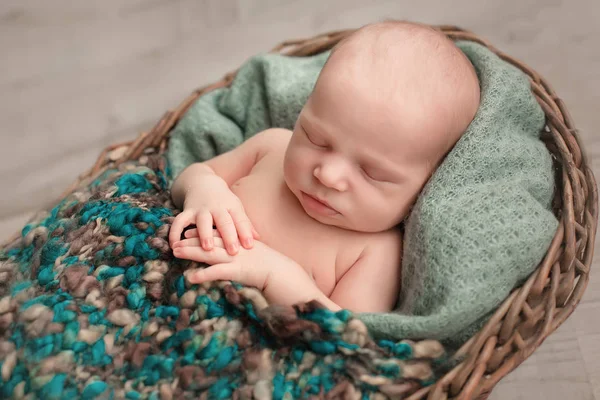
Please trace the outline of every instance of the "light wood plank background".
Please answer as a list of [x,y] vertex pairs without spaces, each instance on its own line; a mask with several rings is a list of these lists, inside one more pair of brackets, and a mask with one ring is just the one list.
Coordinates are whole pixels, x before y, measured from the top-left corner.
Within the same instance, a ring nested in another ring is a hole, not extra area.
[[[32,212],[49,204],[82,172],[92,164],[101,150],[111,143],[132,138],[142,131],[151,128],[164,111],[176,105],[196,87],[215,81],[256,53],[268,50],[283,40],[306,37],[331,30],[354,27],[385,18],[399,18],[437,24],[455,24],[476,32],[507,53],[524,61],[548,79],[571,110],[593,164],[595,173],[599,176],[600,134],[600,0],[506,0],[501,2],[458,0],[453,2],[396,0],[390,1],[329,0],[86,0],[1,0],[0,5],[0,139],[0,238],[4,238],[19,230]],[[492,395],[492,399],[562,400],[567,399],[600,399],[600,281],[594,273],[579,309],[528,360],[499,384]]]

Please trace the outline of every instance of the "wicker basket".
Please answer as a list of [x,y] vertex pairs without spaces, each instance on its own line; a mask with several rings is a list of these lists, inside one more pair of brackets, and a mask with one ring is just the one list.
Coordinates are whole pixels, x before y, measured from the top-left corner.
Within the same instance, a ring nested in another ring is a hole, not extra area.
[[[457,354],[466,356],[465,360],[448,373],[434,385],[423,389],[413,395],[409,399],[485,399],[499,380],[523,362],[573,311],[579,302],[588,282],[598,216],[596,183],[572,120],[562,100],[558,98],[548,83],[529,67],[499,51],[472,33],[453,26],[433,26],[454,40],[470,40],[484,45],[500,57],[524,71],[530,78],[532,90],[545,113],[547,124],[542,138],[553,155],[557,169],[556,179],[558,188],[554,201],[554,211],[561,222],[546,256],[524,285],[510,294],[482,330],[463,345]],[[112,145],[103,151],[94,166],[80,177],[62,196],[69,194],[73,189],[94,179],[107,168],[149,153],[164,152],[168,143],[169,132],[198,97],[212,90],[229,85],[235,75],[235,70],[215,84],[196,90],[173,111],[168,111],[150,132],[144,132],[131,142]],[[293,56],[308,56],[330,49],[354,29],[323,34],[309,39],[284,41],[272,51]]]

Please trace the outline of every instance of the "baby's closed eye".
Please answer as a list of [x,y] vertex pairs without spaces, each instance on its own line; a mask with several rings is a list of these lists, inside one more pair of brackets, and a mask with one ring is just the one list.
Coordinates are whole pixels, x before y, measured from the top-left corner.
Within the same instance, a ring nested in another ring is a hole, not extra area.
[[309,141],[310,142],[314,145],[318,147],[321,147],[324,148],[328,145],[321,140],[311,136],[306,130],[307,129],[302,128],[305,133],[305,135]]
[[365,167],[361,167],[361,170],[364,175],[369,179],[375,181],[383,183],[394,183],[394,179],[391,175],[391,174],[386,172],[374,169],[370,169]]
[[369,178],[373,180],[380,181],[384,181],[387,180],[383,178],[378,171],[369,170],[364,168],[365,167],[361,167],[362,172]]

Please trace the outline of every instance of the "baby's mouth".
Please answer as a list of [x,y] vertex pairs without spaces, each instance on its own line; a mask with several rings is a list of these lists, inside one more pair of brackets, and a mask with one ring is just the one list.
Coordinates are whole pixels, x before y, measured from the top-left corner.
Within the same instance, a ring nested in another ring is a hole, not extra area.
[[308,208],[321,214],[332,215],[339,214],[339,212],[333,208],[327,203],[323,201],[319,200],[319,199],[304,192],[301,192],[303,202]]

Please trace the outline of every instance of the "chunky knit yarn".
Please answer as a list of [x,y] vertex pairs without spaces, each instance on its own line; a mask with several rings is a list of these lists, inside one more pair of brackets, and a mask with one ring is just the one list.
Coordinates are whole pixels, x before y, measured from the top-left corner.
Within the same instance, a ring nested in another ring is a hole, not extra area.
[[364,324],[347,311],[332,312],[315,303],[287,307],[269,306],[259,291],[233,282],[212,282],[201,285],[188,285],[181,272],[197,263],[175,259],[168,245],[168,230],[176,212],[170,201],[164,157],[154,155],[107,171],[91,182],[86,182],[47,213],[42,213],[25,226],[20,237],[0,250],[0,398],[85,399],[270,399],[287,399],[328,395],[332,398],[380,398],[384,394],[401,398],[432,382],[450,366],[441,344],[435,341],[373,341]]

